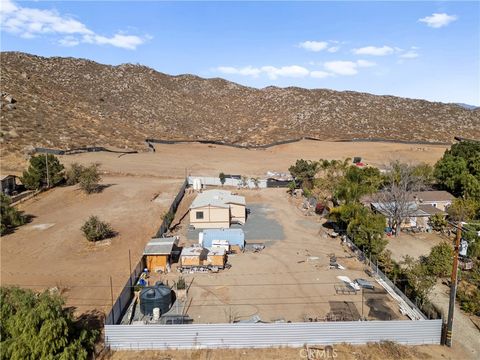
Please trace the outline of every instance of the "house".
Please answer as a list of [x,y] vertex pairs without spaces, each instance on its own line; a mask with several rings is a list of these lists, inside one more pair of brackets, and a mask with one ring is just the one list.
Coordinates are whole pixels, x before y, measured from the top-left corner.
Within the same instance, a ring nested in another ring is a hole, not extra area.
[[[414,227],[424,229],[428,227],[428,221],[431,216],[439,214],[445,218],[447,214],[446,211],[455,197],[446,191],[421,191],[412,193],[404,210],[405,213],[403,217],[404,218],[400,226],[402,228],[410,228]],[[392,222],[392,215],[396,210],[396,204],[392,202],[390,203],[374,201],[375,195],[361,199],[363,204],[371,207],[373,211],[383,214],[387,220],[387,226],[391,226]]]
[[419,204],[426,205],[430,205],[443,211],[445,211],[452,203],[455,198],[454,196],[446,191],[421,191],[415,192],[412,196],[412,200]]
[[229,228],[232,223],[244,224],[246,220],[246,204],[244,196],[233,195],[230,191],[220,190],[208,190],[199,194],[192,203],[190,207],[190,224],[195,228]]
[[179,252],[178,244],[180,239],[176,236],[175,237],[159,238],[155,238],[150,240],[147,244],[144,250],[143,254],[145,258],[146,266],[150,272],[156,272],[158,271],[167,272],[170,270],[170,266],[175,254]]
[[223,243],[226,242],[228,245],[228,250],[233,251],[243,251],[245,244],[245,235],[242,229],[206,229],[199,233],[199,245],[210,248],[213,247],[224,247]]
[[17,187],[16,182],[16,176],[12,175],[2,175],[0,179],[1,180],[0,191],[5,194],[8,195],[12,195],[14,191],[15,191]]

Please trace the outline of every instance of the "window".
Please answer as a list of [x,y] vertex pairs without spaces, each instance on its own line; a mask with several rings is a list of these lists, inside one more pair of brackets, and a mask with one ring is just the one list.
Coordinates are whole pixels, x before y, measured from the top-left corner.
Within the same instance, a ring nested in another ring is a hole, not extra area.
[[197,211],[196,214],[196,218],[197,220],[204,219],[204,215],[203,211]]

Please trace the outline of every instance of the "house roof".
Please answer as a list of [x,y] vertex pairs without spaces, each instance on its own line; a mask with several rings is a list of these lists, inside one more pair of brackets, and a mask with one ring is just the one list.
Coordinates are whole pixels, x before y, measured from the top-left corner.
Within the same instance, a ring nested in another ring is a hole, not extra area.
[[190,209],[198,208],[207,206],[211,206],[223,208],[229,208],[229,204],[247,205],[243,196],[233,195],[230,191],[220,190],[209,190],[199,194],[191,204]]
[[150,240],[145,247],[143,255],[169,255],[172,250],[174,245],[178,245],[179,240],[178,237],[168,237],[166,238],[155,238]]
[[425,202],[446,201],[450,201],[456,198],[451,194],[446,191],[419,191],[421,192],[417,192],[413,193],[414,200],[417,199],[421,202]]
[[14,175],[0,175],[0,181],[2,181],[6,179],[11,177],[16,178],[16,176]]
[[226,252],[225,248],[217,247],[210,247],[205,249],[209,250],[208,251],[208,255],[211,256],[222,256],[226,254]]
[[419,204],[418,207],[419,210],[428,214],[428,216],[434,215],[437,214],[446,214],[445,212],[431,205],[427,204]]

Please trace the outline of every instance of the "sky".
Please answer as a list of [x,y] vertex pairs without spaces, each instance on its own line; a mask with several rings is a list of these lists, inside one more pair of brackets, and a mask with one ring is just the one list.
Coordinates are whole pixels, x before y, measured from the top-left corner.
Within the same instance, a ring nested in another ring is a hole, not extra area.
[[220,77],[245,85],[260,88],[272,85],[359,91],[382,95],[391,95],[435,101],[464,103],[480,106],[480,2],[408,1],[346,2],[170,2],[148,1],[30,1],[0,0],[1,51],[20,51],[42,56],[60,56],[85,58],[106,64],[138,63],[172,75],[188,73],[208,78]]

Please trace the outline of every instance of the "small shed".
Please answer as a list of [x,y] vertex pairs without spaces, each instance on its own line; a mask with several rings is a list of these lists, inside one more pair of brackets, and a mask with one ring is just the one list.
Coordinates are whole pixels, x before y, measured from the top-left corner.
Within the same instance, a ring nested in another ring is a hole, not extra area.
[[227,241],[230,247],[237,247],[241,250],[243,250],[245,243],[245,235],[242,229],[204,229],[199,235],[199,243],[204,247],[211,248],[216,241],[221,240]]
[[223,248],[215,247],[211,247],[213,248],[207,248],[207,251],[208,250],[206,263],[207,265],[216,266],[223,269],[227,260],[226,250]]
[[3,175],[0,177],[1,183],[0,188],[1,192],[7,195],[12,195],[12,194],[16,189],[16,176],[14,175]]
[[150,272],[162,271],[164,272],[169,271],[172,258],[172,253],[178,249],[179,238],[176,235],[175,237],[159,238],[155,238],[150,240],[147,244],[144,250],[143,254],[145,258],[146,266]]
[[208,249],[206,249],[200,246],[196,245],[188,248],[183,248],[180,257],[181,267],[194,267],[203,266],[205,261],[207,260]]

